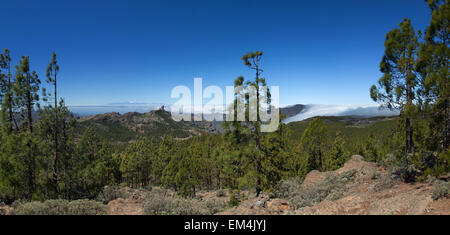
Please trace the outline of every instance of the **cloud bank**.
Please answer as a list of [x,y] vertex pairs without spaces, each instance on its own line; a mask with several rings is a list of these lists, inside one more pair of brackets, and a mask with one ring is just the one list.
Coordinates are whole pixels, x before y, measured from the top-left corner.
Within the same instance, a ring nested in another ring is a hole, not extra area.
[[303,111],[296,115],[286,119],[283,121],[286,123],[305,120],[306,119],[317,116],[361,116],[365,117],[384,116],[395,116],[400,113],[397,111],[391,111],[387,109],[379,109],[378,106],[372,105],[319,105],[307,105]]

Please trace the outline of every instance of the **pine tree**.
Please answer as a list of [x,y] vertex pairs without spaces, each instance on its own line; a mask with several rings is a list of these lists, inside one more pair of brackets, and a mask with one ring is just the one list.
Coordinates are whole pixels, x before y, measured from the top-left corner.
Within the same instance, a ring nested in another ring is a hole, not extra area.
[[330,151],[327,158],[326,159],[326,165],[325,170],[328,171],[332,171],[337,169],[343,166],[348,157],[348,153],[345,149],[345,141],[343,137],[341,132],[338,132],[331,147]]
[[54,113],[54,126],[53,124],[54,132],[53,138],[54,144],[54,154],[53,163],[52,178],[54,186],[55,192],[58,193],[58,165],[58,142],[59,138],[58,137],[59,121],[58,114],[59,110],[58,106],[57,85],[57,77],[59,70],[59,66],[58,66],[55,53],[53,53],[51,61],[48,66],[46,72],[47,82],[54,86],[54,105],[53,109]]
[[[288,161],[292,156],[291,144],[289,140],[290,130],[287,125],[281,122],[278,128],[275,132],[268,133],[262,137],[262,147],[263,155],[262,168],[264,173],[262,174],[264,188],[272,191],[279,181],[287,175],[290,167],[287,165]],[[285,119],[280,112],[281,120]]]
[[39,97],[38,93],[40,89],[40,85],[41,83],[36,72],[30,70],[30,64],[28,56],[22,56],[22,60],[19,61],[19,65],[16,66],[16,70],[15,89],[17,95],[16,99],[23,118],[24,117],[27,124],[27,131],[32,134],[33,131],[33,112],[37,104],[38,106]]
[[145,186],[149,184],[149,179],[151,172],[152,160],[155,159],[151,157],[156,153],[154,153],[155,149],[152,141],[144,138],[140,138],[135,142],[130,144],[120,156],[121,160],[120,166],[120,170],[124,178],[128,183],[131,187],[141,186]]
[[[13,86],[14,81],[13,81],[11,73],[11,60],[10,53],[8,49],[4,49],[3,54],[0,54],[0,87],[1,119],[3,129],[6,134],[10,134],[13,129],[13,123],[16,129],[17,128],[17,124],[14,117],[13,108],[13,98],[14,93]],[[5,70],[5,73],[2,73],[2,70]]]
[[367,161],[376,162],[380,160],[379,157],[379,155],[377,147],[377,139],[373,133],[371,133],[367,138],[364,143],[363,147],[363,151],[362,155],[364,156]]
[[416,33],[411,24],[411,20],[405,19],[399,23],[399,27],[387,33],[385,44],[385,52],[380,65],[380,70],[384,75],[378,82],[378,86],[373,85],[370,90],[371,98],[375,101],[381,103],[381,107],[386,107],[390,109],[399,109],[402,115],[405,119],[406,151],[407,154],[412,154],[414,150],[412,120],[416,102],[418,98],[417,91],[420,82],[414,67],[417,59],[417,54],[419,43]]
[[169,164],[171,158],[176,150],[175,141],[173,137],[168,135],[164,135],[159,142],[157,146],[155,155],[153,155],[152,164],[151,169],[153,177],[153,184],[157,185],[162,183],[162,178],[165,167]]
[[16,102],[21,114],[21,116],[25,118],[27,135],[23,137],[26,144],[25,152],[27,157],[24,161],[26,165],[28,193],[27,197],[31,198],[36,188],[35,180],[36,166],[36,161],[35,157],[38,152],[33,136],[33,112],[36,106],[38,106],[39,97],[38,92],[40,89],[40,81],[36,72],[30,70],[29,56],[22,56],[22,60],[19,61],[19,65],[16,66],[16,77],[14,87],[16,95]]
[[4,195],[1,196],[12,201],[20,198],[25,199],[32,199],[34,193],[36,188],[34,179],[35,175],[36,165],[32,157],[36,156],[36,152],[30,152],[30,146],[33,146],[32,138],[26,133],[13,133],[3,139],[1,144],[2,150],[0,153],[0,190]]
[[448,70],[450,54],[449,43],[450,43],[449,36],[450,26],[449,22],[450,10],[450,5],[448,0],[429,0],[428,3],[432,12],[431,21],[425,32],[425,40],[420,46],[419,56],[417,64],[417,67],[424,80],[425,85],[422,91],[425,97],[425,105],[431,106],[431,117],[437,125],[434,129],[437,129],[436,137],[442,140],[441,147],[444,151],[448,149],[450,144],[450,86]]
[[[262,144],[262,136],[261,129],[262,121],[259,112],[264,106],[271,110],[271,97],[269,90],[261,92],[264,87],[267,87],[265,78],[261,77],[263,70],[261,67],[262,52],[257,51],[255,52],[248,53],[242,56],[243,63],[249,68],[255,71],[255,79],[245,82],[244,77],[240,76],[235,81],[235,88],[242,87],[242,90],[237,93],[235,98],[233,107],[230,108],[234,110],[234,121],[224,123],[225,135],[231,142],[237,144],[242,149],[248,148],[248,161],[253,169],[246,171],[250,174],[254,172],[256,194],[259,195],[261,191],[265,189],[263,183],[265,170],[263,168],[264,154]],[[238,120],[238,104],[241,103],[245,108],[245,121]],[[256,114],[255,120],[251,120],[254,114]],[[255,92],[255,94],[250,94],[251,90]],[[256,104],[255,107],[251,104]]]
[[[76,119],[65,104],[63,100],[60,100],[57,111],[59,117],[59,121],[55,122],[55,111],[53,107],[47,106],[39,109],[39,120],[36,124],[36,135],[40,137],[41,150],[48,159],[45,161],[49,163],[49,169],[46,169],[46,175],[50,175],[49,180],[48,178],[52,198],[62,195],[67,198],[68,194],[68,179],[70,182],[70,177],[67,175],[70,170],[71,159],[73,154],[74,148],[73,137],[74,139],[74,130],[76,123]],[[57,149],[58,153],[58,157],[57,161],[54,161],[55,143],[55,135],[58,135],[58,145]],[[53,174],[56,167],[58,170],[58,179],[56,182]],[[55,123],[58,124],[57,131],[55,134]],[[65,191],[60,193],[60,189]]]
[[327,129],[320,117],[316,117],[311,121],[309,125],[304,132],[301,138],[300,143],[298,147],[296,160],[295,164],[297,169],[298,175],[305,176],[309,172],[313,170],[324,171],[324,163],[326,158],[326,154],[328,147],[328,138]]

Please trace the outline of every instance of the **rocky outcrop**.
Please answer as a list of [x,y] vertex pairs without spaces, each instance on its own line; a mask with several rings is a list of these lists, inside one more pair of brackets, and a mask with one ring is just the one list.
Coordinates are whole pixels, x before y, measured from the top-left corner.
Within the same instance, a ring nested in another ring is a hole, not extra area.
[[331,175],[344,177],[346,172],[355,172],[352,179],[347,183],[345,192],[342,196],[335,200],[326,199],[311,206],[303,207],[294,209],[290,201],[276,198],[271,198],[266,195],[259,198],[252,198],[243,202],[237,207],[229,209],[220,213],[224,215],[238,215],[283,214],[318,215],[343,215],[347,214],[358,215],[367,215],[374,214],[378,215],[417,214],[450,214],[450,199],[445,198],[434,202],[431,197],[432,193],[432,183],[404,183],[391,177],[387,171],[375,163],[366,162],[362,156],[354,155],[350,159],[343,167],[331,172],[327,172],[311,171],[305,178],[300,188],[306,191],[324,181],[327,177]]

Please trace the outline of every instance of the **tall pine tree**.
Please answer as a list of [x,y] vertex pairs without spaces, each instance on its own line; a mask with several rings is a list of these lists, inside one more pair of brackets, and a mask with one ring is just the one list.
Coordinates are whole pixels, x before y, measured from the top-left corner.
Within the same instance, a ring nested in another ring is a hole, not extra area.
[[[244,54],[241,59],[247,67],[255,71],[255,79],[246,81],[243,77],[238,77],[235,81],[235,88],[243,88],[239,91],[237,91],[232,109],[234,113],[234,121],[224,123],[225,132],[225,136],[229,137],[230,141],[240,146],[242,152],[247,153],[248,166],[252,168],[247,171],[247,175],[253,173],[254,183],[257,195],[265,189],[264,184],[264,174],[268,172],[264,168],[265,155],[262,147],[263,137],[261,131],[261,126],[263,122],[259,112],[263,107],[271,108],[271,96],[266,84],[266,79],[260,76],[263,71],[261,64],[263,52],[258,51]],[[245,120],[239,120],[238,110],[243,107],[245,108]],[[268,90],[263,91],[264,87]],[[240,103],[242,106],[238,107]]]
[[416,33],[411,24],[411,20],[405,19],[399,23],[399,27],[387,33],[385,43],[385,52],[380,65],[380,70],[383,74],[382,78],[378,81],[378,86],[373,85],[370,90],[371,98],[375,101],[381,103],[381,107],[386,107],[390,109],[397,109],[401,111],[401,115],[405,118],[406,154],[412,154],[414,150],[413,135],[413,125],[412,121],[415,108],[415,104],[417,100],[417,89],[419,81],[414,67],[417,59],[417,53],[419,45],[418,39]]
[[59,70],[59,66],[58,66],[55,53],[53,53],[51,61],[48,66],[46,72],[47,82],[53,85],[54,89],[54,108],[53,106],[54,114],[54,134],[53,138],[54,142],[54,154],[53,163],[52,178],[54,186],[55,192],[58,193],[58,167],[57,169],[58,163],[58,140],[59,118],[58,98],[57,93],[57,77]]
[[17,129],[17,123],[15,120],[13,110],[13,94],[14,96],[13,84],[14,82],[11,73],[11,60],[10,53],[8,49],[4,49],[4,52],[0,56],[0,81],[1,115],[1,120],[2,124],[5,134],[10,134],[13,129],[13,124]]
[[419,53],[419,58],[417,63],[417,67],[423,78],[425,85],[423,91],[425,97],[425,106],[431,106],[431,116],[436,125],[437,132],[436,135],[441,141],[440,145],[444,151],[448,149],[450,144],[450,84],[448,70],[450,55],[449,43],[450,43],[449,35],[450,27],[449,21],[450,13],[450,7],[449,0],[429,0],[428,3],[432,12],[431,21],[425,32],[425,41],[421,45]]
[[16,97],[15,97],[18,109],[19,109],[20,113],[26,124],[26,134],[23,140],[25,142],[24,155],[26,155],[24,162],[26,166],[27,178],[27,186],[28,190],[27,197],[31,199],[36,189],[36,185],[35,181],[36,175],[36,158],[38,151],[33,134],[33,113],[39,101],[40,81],[36,72],[30,70],[30,62],[28,56],[22,56],[22,60],[19,61],[19,65],[16,66],[16,77],[14,86]]
[[21,112],[22,117],[24,118],[27,125],[26,129],[29,133],[33,133],[33,112],[38,104],[39,98],[39,93],[41,83],[36,72],[30,70],[30,62],[28,56],[22,56],[22,60],[19,61],[19,65],[16,66],[16,70],[15,89],[17,95],[16,99]]

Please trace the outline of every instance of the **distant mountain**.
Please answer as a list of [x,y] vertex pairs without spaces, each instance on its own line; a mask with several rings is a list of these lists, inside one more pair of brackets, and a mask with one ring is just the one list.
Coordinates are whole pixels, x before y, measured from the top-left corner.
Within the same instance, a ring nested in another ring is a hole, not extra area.
[[165,104],[161,103],[146,103],[124,102],[121,103],[112,103],[104,105],[75,105],[69,106],[71,111],[79,116],[86,116],[106,113],[117,112],[123,114],[130,112],[134,112],[145,113],[150,111],[158,109]]
[[158,109],[146,113],[130,112],[123,114],[116,112],[86,116],[78,119],[79,126],[78,131],[80,135],[90,126],[96,130],[101,136],[120,142],[125,142],[133,140],[141,136],[148,137],[159,137],[165,134],[171,135],[176,138],[188,138],[196,135],[200,135],[206,133],[220,133],[220,126],[215,122],[211,122],[201,121],[203,122],[185,121],[177,122],[173,120],[170,113],[164,110]]
[[[170,112],[163,110],[156,104],[151,105],[147,104],[133,104],[125,103],[122,110],[123,111],[127,110],[131,107],[142,109],[146,108],[148,110],[141,112],[134,111],[130,112],[109,112],[87,116],[82,116],[77,120],[80,125],[77,129],[81,135],[88,126],[95,128],[100,135],[113,140],[121,142],[125,142],[136,139],[141,136],[148,137],[156,137],[168,134],[177,138],[186,138],[207,133],[215,133],[219,134],[223,132],[222,127],[222,121],[215,121],[211,122],[203,121],[199,122],[195,121],[185,121],[177,122],[172,119]],[[328,122],[339,123],[345,122],[348,125],[364,125],[383,120],[387,117],[398,115],[398,113],[384,110],[380,110],[374,106],[355,106],[333,105],[306,105],[298,104],[281,108],[281,113],[287,117],[283,122],[293,124],[298,123],[303,127],[305,122],[306,124],[310,118],[317,116],[323,116]],[[118,104],[108,106],[95,106],[95,112],[101,112],[100,107],[107,109],[122,107]],[[73,107],[72,111],[79,114]],[[87,113],[88,109],[82,109]]]

